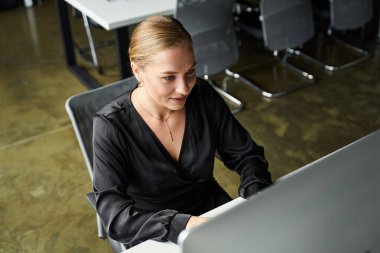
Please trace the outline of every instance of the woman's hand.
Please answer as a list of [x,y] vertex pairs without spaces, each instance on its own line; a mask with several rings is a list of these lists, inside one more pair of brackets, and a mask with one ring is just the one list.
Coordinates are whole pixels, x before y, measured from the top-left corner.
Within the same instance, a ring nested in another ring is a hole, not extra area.
[[186,229],[191,229],[198,226],[203,223],[207,222],[210,219],[207,217],[191,216],[186,226]]

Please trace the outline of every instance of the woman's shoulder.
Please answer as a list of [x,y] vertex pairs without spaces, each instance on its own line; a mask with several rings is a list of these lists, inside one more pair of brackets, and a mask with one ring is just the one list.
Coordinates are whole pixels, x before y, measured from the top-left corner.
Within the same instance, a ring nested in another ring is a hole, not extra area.
[[95,115],[102,116],[108,118],[110,118],[118,114],[118,113],[127,111],[128,108],[132,105],[131,102],[130,98],[132,90],[129,90],[114,98],[99,109],[95,114]]

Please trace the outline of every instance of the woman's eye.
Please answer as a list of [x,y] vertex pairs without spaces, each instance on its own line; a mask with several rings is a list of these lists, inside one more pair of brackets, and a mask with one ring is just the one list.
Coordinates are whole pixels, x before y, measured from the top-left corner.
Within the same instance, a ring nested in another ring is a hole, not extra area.
[[193,76],[191,75],[195,74],[195,69],[193,69],[188,72],[187,73],[188,76]]
[[162,78],[166,81],[169,81],[174,80],[174,76],[166,76]]

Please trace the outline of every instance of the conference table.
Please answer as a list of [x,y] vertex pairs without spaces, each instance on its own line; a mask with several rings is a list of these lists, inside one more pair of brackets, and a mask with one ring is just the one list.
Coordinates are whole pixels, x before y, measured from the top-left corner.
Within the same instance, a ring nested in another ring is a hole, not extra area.
[[136,24],[153,15],[173,15],[176,8],[176,0],[161,0],[157,1],[151,0],[56,0],[56,4],[59,21],[63,42],[66,63],[70,71],[86,86],[91,89],[99,87],[100,83],[83,68],[77,64],[74,47],[73,37],[71,32],[70,19],[68,13],[68,6],[71,6],[79,11],[108,31],[113,31],[115,34],[120,79],[124,79],[132,75],[128,61],[129,33],[128,26]]

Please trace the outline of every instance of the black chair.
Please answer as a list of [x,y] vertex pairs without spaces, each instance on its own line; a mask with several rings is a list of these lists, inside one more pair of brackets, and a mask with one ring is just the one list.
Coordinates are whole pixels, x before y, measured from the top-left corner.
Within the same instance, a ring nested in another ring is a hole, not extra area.
[[[322,36],[321,36],[323,44],[314,50],[303,51],[304,56],[308,57],[311,61],[324,67],[327,71],[331,72],[347,68],[357,64],[369,58],[370,56],[369,52],[363,49],[353,45],[335,36],[336,33],[341,33],[364,27],[373,17],[373,0],[333,0],[323,1],[319,0],[313,2],[313,7],[316,23],[322,28]],[[350,58],[343,61],[337,62],[336,52],[334,50],[335,48],[339,49],[346,50],[346,57],[348,53],[352,56]]]
[[288,61],[292,56],[302,56],[297,48],[312,39],[314,35],[314,27],[311,3],[309,0],[261,0],[258,6],[248,0],[240,0],[238,4],[237,12],[236,12],[238,28],[249,35],[264,41],[265,48],[272,51],[274,56],[280,60],[281,64],[295,73],[300,77],[301,80],[287,88],[277,91],[271,91],[263,86],[265,84],[256,84],[263,96],[271,98],[285,95],[301,88],[306,87],[315,82],[315,77],[311,74],[299,68]]
[[[81,149],[88,171],[92,181],[93,175],[93,152],[92,145],[93,123],[93,114],[99,110],[103,106],[119,95],[133,88],[136,84],[136,79],[133,77],[95,89],[87,91],[69,98],[66,102],[65,106]],[[108,237],[97,214],[98,237],[104,239],[108,239],[108,240],[114,251],[119,253],[125,249],[124,245]],[[87,195],[87,199],[89,200],[93,207],[95,207],[95,194],[92,192]]]
[[[234,25],[233,12],[234,1],[230,0],[178,0],[175,17],[180,21],[192,37],[195,56],[197,64],[196,70],[198,75],[206,80],[223,96],[236,105],[236,108],[231,111],[235,114],[244,108],[244,103],[235,98],[223,90],[214,85],[210,79],[210,75],[218,74],[224,71],[228,74],[245,82],[249,82],[238,75],[227,70],[238,61],[238,47]],[[230,78],[224,78],[225,85]]]

